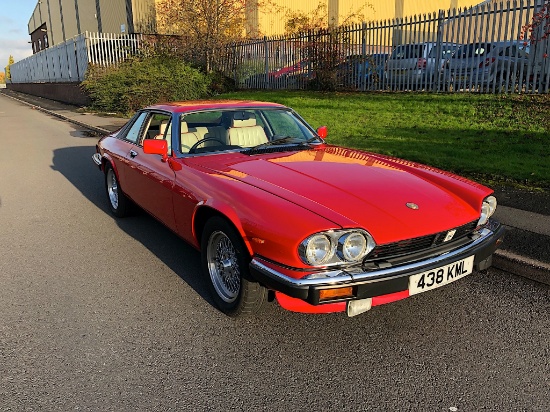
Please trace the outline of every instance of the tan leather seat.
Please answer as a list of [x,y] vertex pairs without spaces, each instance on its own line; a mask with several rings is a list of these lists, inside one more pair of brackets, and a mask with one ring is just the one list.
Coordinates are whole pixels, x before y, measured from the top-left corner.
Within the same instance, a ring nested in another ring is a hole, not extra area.
[[169,120],[162,120],[159,125],[159,134],[154,138],[159,139],[164,139],[165,134],[167,126],[168,126]]
[[252,147],[261,144],[266,143],[268,139],[263,128],[256,124],[256,119],[254,118],[243,120],[233,119],[231,127],[229,130],[229,144],[244,147]]
[[198,136],[194,133],[189,131],[188,127],[186,122],[180,122],[180,149],[182,153],[188,153],[190,149],[193,145],[199,141]]
[[[171,124],[169,120],[162,120],[159,124],[159,130],[157,134],[152,135],[148,138],[159,140],[163,139],[167,140],[168,147],[168,151],[170,154],[171,146]],[[154,130],[153,133],[155,133]]]

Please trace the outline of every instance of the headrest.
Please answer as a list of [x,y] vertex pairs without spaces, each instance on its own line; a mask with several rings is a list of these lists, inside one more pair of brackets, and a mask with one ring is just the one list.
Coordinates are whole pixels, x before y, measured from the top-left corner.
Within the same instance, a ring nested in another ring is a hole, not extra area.
[[164,135],[164,133],[169,122],[168,120],[162,120],[159,126],[159,130],[160,134]]
[[249,118],[251,119],[243,120],[233,119],[232,122],[232,127],[237,127],[235,128],[244,127],[249,127],[256,126],[256,119],[254,118]]
[[188,133],[188,127],[187,123],[182,121],[180,124],[180,132],[181,134],[186,133]]
[[232,118],[238,120],[246,120],[251,118],[255,118],[253,114],[253,113],[248,112],[244,111],[238,111],[233,113]]

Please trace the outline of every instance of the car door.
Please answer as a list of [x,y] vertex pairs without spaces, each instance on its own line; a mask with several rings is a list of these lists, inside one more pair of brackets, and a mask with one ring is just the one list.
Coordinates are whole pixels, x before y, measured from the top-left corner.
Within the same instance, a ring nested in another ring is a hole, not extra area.
[[125,184],[124,188],[130,196],[136,203],[170,228],[175,229],[175,223],[173,205],[173,193],[175,174],[171,168],[169,162],[163,161],[162,156],[154,154],[146,154],[143,150],[143,141],[147,139],[164,139],[171,143],[171,117],[169,113],[156,112],[150,111],[147,115],[138,134],[138,138],[127,154],[128,166],[125,170]]
[[130,159],[128,153],[133,149],[140,137],[140,133],[143,127],[145,121],[148,115],[146,112],[138,112],[118,134],[116,139],[112,139],[108,149],[111,159],[114,164],[122,190],[127,195],[133,199],[133,196],[128,185],[126,177],[129,166]]

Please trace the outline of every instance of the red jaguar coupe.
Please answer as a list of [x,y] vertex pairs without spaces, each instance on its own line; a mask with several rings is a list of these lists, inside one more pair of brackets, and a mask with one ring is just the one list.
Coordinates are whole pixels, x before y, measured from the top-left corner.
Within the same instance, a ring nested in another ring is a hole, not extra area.
[[345,312],[352,317],[373,307],[437,288],[491,266],[493,253],[503,239],[504,228],[491,218],[498,203],[489,188],[435,168],[381,155],[326,144],[327,127],[315,130],[291,109],[278,104],[249,101],[194,101],[155,105],[141,110],[119,131],[99,140],[93,159],[103,173],[110,208],[116,217],[125,217],[131,201],[140,206],[201,252],[202,270],[216,304],[229,317],[252,313],[274,298],[287,310],[315,313]]

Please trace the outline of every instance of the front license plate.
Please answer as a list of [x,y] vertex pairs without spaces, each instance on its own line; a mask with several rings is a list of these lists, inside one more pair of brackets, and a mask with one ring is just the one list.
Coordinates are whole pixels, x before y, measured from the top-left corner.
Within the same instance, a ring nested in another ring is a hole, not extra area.
[[414,275],[409,277],[409,295],[413,295],[434,289],[445,285],[468,275],[473,272],[474,255],[454,263]]

